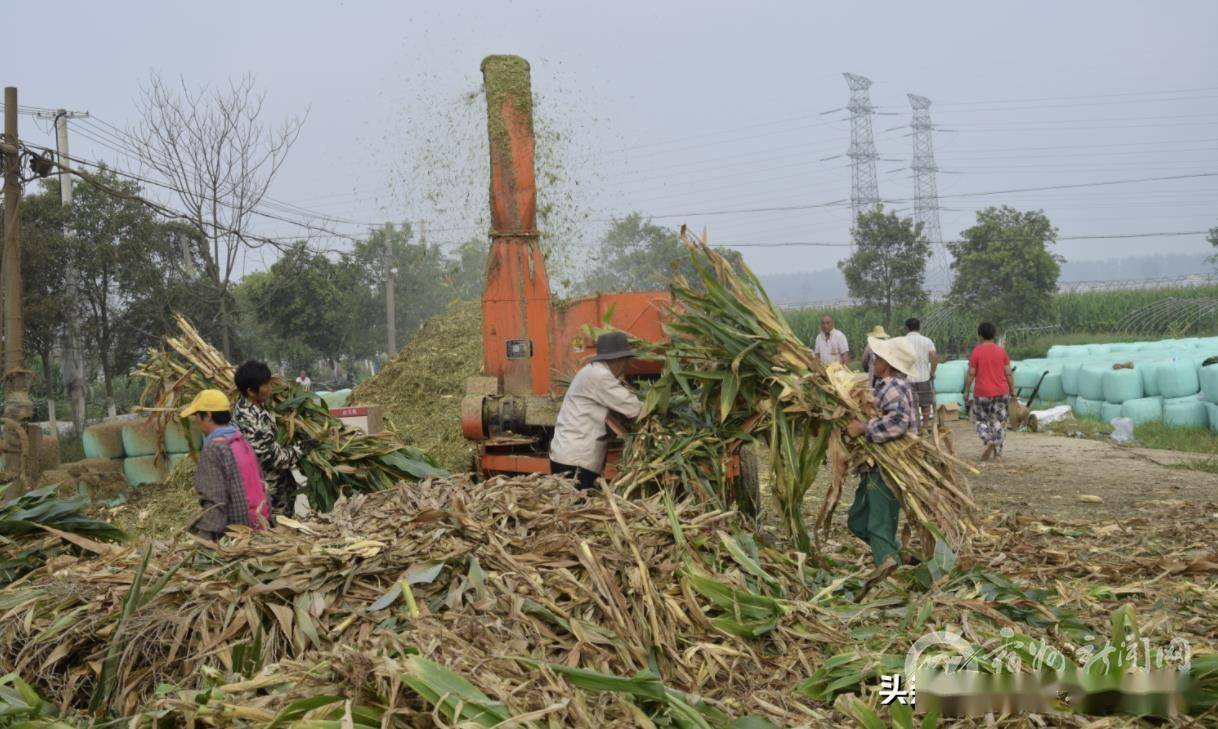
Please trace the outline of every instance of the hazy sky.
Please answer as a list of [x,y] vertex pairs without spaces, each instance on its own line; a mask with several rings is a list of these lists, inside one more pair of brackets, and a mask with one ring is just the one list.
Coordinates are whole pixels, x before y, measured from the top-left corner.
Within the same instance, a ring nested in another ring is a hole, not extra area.
[[[658,223],[708,228],[713,243],[847,242],[849,219],[848,199],[851,174],[843,157],[850,138],[843,108],[848,98],[843,70],[871,77],[878,151],[881,197],[906,210],[911,193],[908,91],[930,97],[935,123],[944,237],[968,227],[976,208],[994,203],[1045,209],[1064,237],[1198,231],[1218,224],[1218,176],[988,195],[975,193],[1218,172],[1218,2],[744,2],[310,2],[101,2],[13,3],[6,21],[16,28],[0,49],[4,83],[19,86],[22,104],[90,111],[95,120],[74,126],[73,153],[137,172],[136,162],[103,145],[106,122],[121,129],[139,122],[134,102],[150,71],[200,84],[252,72],[267,91],[268,119],[309,112],[306,125],[271,195],[314,212],[313,222],[355,236],[383,219],[427,219],[431,240],[462,241],[485,230],[484,118],[469,96],[480,84],[479,61],[489,53],[518,53],[531,61],[539,114],[560,137],[553,154],[560,180],[550,184],[574,252],[597,238],[607,218],[636,209],[655,216]],[[1203,252],[1204,235],[1060,242],[1059,251],[1072,260],[1157,252]],[[843,247],[748,248],[745,257],[761,274],[831,267]],[[51,140],[45,125],[23,117],[23,136],[39,144]],[[265,219],[260,233],[291,236],[295,226]],[[795,207],[785,211],[739,212],[770,207]]]

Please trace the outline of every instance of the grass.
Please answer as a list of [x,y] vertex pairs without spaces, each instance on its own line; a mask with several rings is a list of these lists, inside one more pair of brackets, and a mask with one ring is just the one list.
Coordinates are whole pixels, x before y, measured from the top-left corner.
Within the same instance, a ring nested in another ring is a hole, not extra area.
[[[1137,426],[1134,431],[1134,445],[1139,447],[1209,455],[1207,459],[1187,461],[1171,466],[1177,468],[1218,473],[1218,449],[1218,434],[1207,428],[1183,428],[1171,427],[1159,422],[1152,422]],[[1114,429],[1110,424],[1088,418],[1072,418],[1047,425],[1046,430],[1055,434],[1094,439],[1107,439]]]
[[1147,423],[1135,428],[1134,435],[1139,444],[1145,447],[1159,449],[1166,449],[1193,453],[1214,454],[1218,453],[1218,434],[1206,428],[1173,428],[1160,423]]

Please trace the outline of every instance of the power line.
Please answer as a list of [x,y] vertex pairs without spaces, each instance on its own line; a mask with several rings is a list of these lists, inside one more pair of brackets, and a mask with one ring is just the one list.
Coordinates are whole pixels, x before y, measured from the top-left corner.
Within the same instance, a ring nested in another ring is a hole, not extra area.
[[[1135,233],[1096,234],[1063,236],[1056,236],[1055,241],[1111,240],[1122,239],[1193,236],[1209,234],[1205,229],[1197,231],[1182,231]],[[834,247],[847,248],[854,245],[849,242],[829,242],[789,241],[768,243],[769,242],[714,244],[719,247],[738,248],[805,247]],[[1000,237],[988,239],[995,242],[1018,242],[1041,241],[1042,238]]]

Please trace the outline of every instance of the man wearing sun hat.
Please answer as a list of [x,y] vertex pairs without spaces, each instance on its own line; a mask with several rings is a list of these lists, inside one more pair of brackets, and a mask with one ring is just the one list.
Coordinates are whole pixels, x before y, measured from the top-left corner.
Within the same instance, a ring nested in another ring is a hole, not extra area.
[[[847,434],[854,438],[863,437],[874,443],[882,443],[917,432],[918,423],[911,389],[906,378],[915,366],[916,356],[908,341],[903,338],[889,339],[869,338],[868,345],[874,355],[874,393],[881,415],[866,422],[853,420],[847,427]],[[850,531],[870,545],[875,564],[883,569],[895,567],[900,561],[897,529],[900,505],[877,466],[865,466],[859,471],[860,483],[849,512],[847,523]]]
[[635,355],[624,332],[610,332],[599,336],[596,343],[597,355],[576,374],[566,392],[558,415],[549,453],[551,473],[568,475],[576,479],[581,490],[595,488],[596,482],[603,472],[607,450],[606,425],[610,412],[617,412],[633,420],[641,413],[642,402],[620,381],[630,359]]
[[865,347],[860,359],[860,364],[863,370],[868,376],[869,382],[874,388],[875,380],[872,370],[872,366],[874,361],[874,354],[871,349],[870,344],[871,339],[877,339],[886,340],[890,338],[884,329],[882,325],[876,324],[868,335],[868,343]]
[[265,528],[270,518],[270,506],[257,458],[249,444],[232,423],[231,405],[226,394],[218,390],[208,389],[200,392],[179,415],[184,419],[193,417],[205,437],[198,461],[195,482],[202,512],[191,527],[192,533],[209,541],[218,541],[231,525],[242,525],[257,529]]

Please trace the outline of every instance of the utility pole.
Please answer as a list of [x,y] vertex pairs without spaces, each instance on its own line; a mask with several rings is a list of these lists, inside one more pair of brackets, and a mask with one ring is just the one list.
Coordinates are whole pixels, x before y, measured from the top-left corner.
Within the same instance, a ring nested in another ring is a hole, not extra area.
[[879,197],[876,164],[878,156],[874,142],[872,126],[872,116],[876,111],[869,98],[870,79],[857,74],[843,73],[851,93],[850,101],[846,109],[851,113],[851,142],[847,156],[851,159],[852,175],[851,206],[852,210],[851,226],[856,226],[859,213],[872,211],[879,203]]
[[29,372],[23,368],[23,322],[21,306],[22,279],[21,273],[20,226],[21,185],[21,156],[18,133],[18,97],[16,87],[5,87],[4,143],[3,147],[5,216],[4,225],[4,348],[5,388],[3,449],[5,457],[4,470],[15,475],[19,490],[24,490],[27,475],[32,474],[36,464],[22,463],[24,456],[37,457],[33,448],[23,449],[23,441],[29,440],[30,434],[24,432],[33,414],[33,407],[28,394]]
[[386,228],[385,243],[382,253],[382,259],[386,305],[386,313],[388,358],[397,354],[396,340],[395,303],[395,296],[394,281],[396,272],[392,264],[392,238],[393,232],[392,228]]
[[[83,433],[86,403],[85,396],[84,349],[82,345],[79,318],[79,286],[72,256],[68,255],[65,264],[67,325],[62,350],[61,365],[69,401],[71,405],[74,430],[78,437]],[[65,240],[71,236],[69,213],[72,206],[74,178],[69,172],[70,162],[68,123],[72,118],[88,118],[88,112],[71,112],[61,109],[51,115],[40,114],[39,116],[52,116],[56,127],[60,188],[64,222],[63,233]],[[48,395],[48,408],[52,429],[58,434],[52,394],[52,383],[46,383]]]

